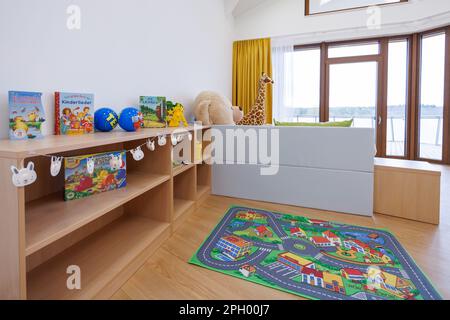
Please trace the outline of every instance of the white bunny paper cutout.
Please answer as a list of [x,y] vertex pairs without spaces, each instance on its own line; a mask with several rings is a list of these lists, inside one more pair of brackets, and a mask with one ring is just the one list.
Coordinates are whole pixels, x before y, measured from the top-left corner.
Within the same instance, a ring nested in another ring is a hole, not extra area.
[[176,136],[172,135],[171,138],[171,142],[173,146],[176,146],[178,144],[178,140]]
[[159,146],[163,146],[166,145],[167,141],[166,137],[163,135],[161,136],[159,136],[158,140],[158,144]]
[[144,153],[141,148],[142,147],[138,147],[134,150],[131,150],[131,154],[132,154],[134,160],[137,161],[141,161],[144,157]]
[[155,142],[150,140],[148,140],[146,145],[148,149],[149,150],[153,152],[153,150],[154,152],[156,148],[155,146]]
[[94,172],[95,166],[95,160],[92,158],[88,158],[87,161],[87,171],[91,176]]
[[63,157],[59,157],[53,156],[51,159],[51,164],[50,171],[52,176],[55,177],[59,175],[61,169]]
[[13,174],[12,177],[12,183],[17,187],[24,187],[33,184],[37,179],[37,175],[34,169],[34,164],[33,162],[29,162],[26,168],[19,169],[14,166],[11,166],[11,170]]
[[111,170],[116,171],[122,168],[123,163],[122,158],[121,156],[117,156],[111,155],[110,165],[111,169]]

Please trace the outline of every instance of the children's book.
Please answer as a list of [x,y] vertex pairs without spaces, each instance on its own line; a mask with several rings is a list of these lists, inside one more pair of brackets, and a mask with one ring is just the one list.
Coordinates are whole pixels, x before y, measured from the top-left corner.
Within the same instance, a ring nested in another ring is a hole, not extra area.
[[80,135],[92,133],[94,132],[94,120],[93,116],[94,108],[94,94],[72,93],[55,92],[55,135]]
[[144,128],[162,128],[166,127],[166,118],[167,114],[166,99],[165,97],[141,96],[140,99],[140,109],[142,114],[144,118],[143,125]]
[[65,200],[68,201],[84,198],[96,194],[123,188],[127,186],[126,155],[126,151],[118,151],[107,153],[97,154],[65,158]]
[[24,140],[38,138],[42,137],[42,131],[41,129],[42,125],[45,121],[45,112],[42,103],[42,93],[32,92],[9,91],[9,135],[11,140]]

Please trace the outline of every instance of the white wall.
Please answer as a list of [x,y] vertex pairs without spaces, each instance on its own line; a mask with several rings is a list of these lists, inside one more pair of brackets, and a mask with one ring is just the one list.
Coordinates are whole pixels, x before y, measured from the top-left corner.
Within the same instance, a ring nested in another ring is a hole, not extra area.
[[[53,132],[53,91],[59,91],[95,93],[96,106],[114,106],[117,110],[124,106],[137,104],[139,95],[163,95],[185,104],[189,115],[193,100],[200,91],[207,89],[216,90],[231,97],[232,18],[226,17],[223,0],[41,0],[37,1],[23,0],[0,0],[0,138],[8,136],[8,120],[7,91],[12,90],[35,91],[43,92],[48,120],[43,130],[47,135]],[[66,9],[71,3],[81,7],[81,31],[69,31],[66,27]]]
[[274,41],[287,41],[297,44],[317,43],[321,41],[344,40],[350,38],[359,38],[382,35],[410,33],[449,24],[450,20],[450,0],[411,0],[406,4],[393,4],[380,7],[381,29],[367,29],[367,23],[372,14],[365,9],[360,9],[335,13],[329,13],[311,16],[304,16],[305,0],[265,0],[258,6],[236,17],[235,26],[235,39],[239,40],[266,37],[275,37]]

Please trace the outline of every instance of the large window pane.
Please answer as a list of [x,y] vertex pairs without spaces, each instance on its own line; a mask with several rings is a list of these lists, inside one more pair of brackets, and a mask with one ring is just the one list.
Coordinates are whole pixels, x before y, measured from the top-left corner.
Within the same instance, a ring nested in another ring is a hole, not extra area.
[[387,142],[387,149],[386,151],[388,156],[405,156],[405,145],[407,110],[408,57],[408,40],[389,42],[388,71],[388,97],[387,120],[387,132],[386,136]]
[[288,111],[288,116],[290,121],[303,122],[319,122],[320,94],[320,68],[321,53],[319,48],[315,49],[307,49],[293,52],[293,84],[292,101],[290,105],[292,109]]
[[334,46],[330,46],[328,52],[329,58],[350,57],[356,56],[373,55],[379,54],[379,43],[367,43],[365,44],[344,45]]
[[329,105],[329,113],[330,121],[338,121],[351,119],[354,118],[354,127],[366,127],[376,129],[376,119],[377,91],[378,67],[377,62],[364,62],[362,63],[334,64],[330,66],[330,82]]
[[430,36],[423,37],[421,51],[421,66],[420,99],[420,123],[419,152],[420,158],[438,160],[442,160],[443,126],[444,83],[445,75],[445,34],[439,34]]

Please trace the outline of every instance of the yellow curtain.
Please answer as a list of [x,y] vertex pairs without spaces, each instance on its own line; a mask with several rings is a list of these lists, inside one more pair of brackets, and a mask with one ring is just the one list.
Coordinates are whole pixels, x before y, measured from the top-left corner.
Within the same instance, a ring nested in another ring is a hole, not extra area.
[[[245,115],[247,114],[255,102],[257,96],[258,82],[263,72],[267,73],[272,78],[271,39],[257,39],[251,40],[234,42],[233,49],[233,105],[242,107]],[[272,124],[272,87],[269,83],[267,86],[266,111],[266,123]]]

